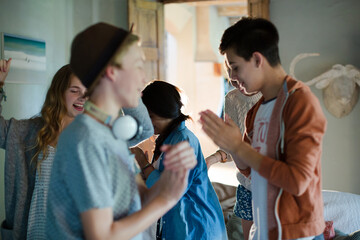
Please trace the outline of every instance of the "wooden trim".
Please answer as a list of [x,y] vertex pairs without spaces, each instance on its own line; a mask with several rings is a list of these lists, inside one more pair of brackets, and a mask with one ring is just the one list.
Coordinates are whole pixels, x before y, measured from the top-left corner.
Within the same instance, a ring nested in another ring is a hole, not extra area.
[[158,11],[158,20],[159,18],[158,25],[158,30],[159,28],[158,35],[158,47],[157,45],[158,51],[158,57],[159,61],[158,70],[159,71],[158,74],[159,79],[164,80],[165,80],[165,54],[166,46],[164,33],[165,31],[165,26],[164,5],[162,4],[157,7],[162,9]]
[[147,73],[151,79],[155,78],[160,79],[165,79],[165,75],[164,44],[165,44],[164,37],[164,8],[163,3],[146,0],[128,0],[129,20],[129,25],[135,23],[133,32],[141,37],[142,33],[138,31],[146,31],[146,29],[137,29],[137,25],[139,20],[138,16],[143,13],[140,11],[155,11],[156,17],[156,36],[151,40],[151,44],[146,43],[144,39],[142,39],[143,42],[142,47],[144,54],[146,58],[147,69]]
[[146,47],[142,47],[146,60],[155,61],[157,61],[159,57],[158,49],[156,48]]
[[155,3],[153,2],[147,2],[143,0],[136,0],[136,4],[137,8],[140,8],[152,10],[157,10],[157,4],[160,4],[158,3],[153,4]]
[[269,20],[270,19],[269,10],[269,0],[248,0],[248,15],[251,17],[259,17],[264,18]]
[[165,4],[172,3],[207,3],[211,5],[223,5],[229,3],[237,3],[235,4],[247,3],[247,0],[163,0],[161,1]]
[[229,5],[225,6],[217,6],[217,11],[219,16],[231,17],[236,16],[243,16],[248,14],[248,11],[247,6]]

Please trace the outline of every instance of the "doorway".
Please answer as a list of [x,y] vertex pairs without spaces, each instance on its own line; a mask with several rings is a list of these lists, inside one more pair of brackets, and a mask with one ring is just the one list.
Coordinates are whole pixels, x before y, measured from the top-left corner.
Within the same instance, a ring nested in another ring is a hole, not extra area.
[[[183,92],[183,98],[186,105],[183,111],[192,117],[193,121],[187,121],[187,127],[199,138],[204,156],[205,158],[215,152],[218,148],[206,135],[201,129],[201,125],[198,122],[199,117],[198,112],[209,109],[216,113],[220,117],[222,114],[225,94],[232,88],[227,82],[223,66],[224,57],[217,51],[223,31],[231,25],[241,17],[247,15],[247,0],[244,1],[206,1],[186,3],[177,3],[165,4],[164,8],[165,30],[165,81],[169,82],[180,88]],[[216,164],[211,167],[209,171],[209,176],[211,181],[219,182],[237,186],[238,182],[236,178],[236,168],[233,162],[222,164]]]

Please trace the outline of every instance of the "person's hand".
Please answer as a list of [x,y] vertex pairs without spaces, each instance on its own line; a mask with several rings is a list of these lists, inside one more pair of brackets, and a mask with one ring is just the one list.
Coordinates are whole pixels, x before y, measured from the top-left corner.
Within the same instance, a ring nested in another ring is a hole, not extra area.
[[165,169],[169,170],[178,171],[185,170],[189,170],[195,167],[197,163],[193,148],[190,146],[188,142],[185,141],[178,143],[175,145],[163,145],[160,150],[165,153],[164,162]]
[[225,121],[218,117],[216,114],[209,110],[205,110],[207,111],[200,112],[200,119],[199,121],[202,126],[203,131],[212,139],[214,143],[224,150],[229,153],[234,153],[238,147],[242,144],[242,136],[241,132],[239,128],[231,118],[225,113]]
[[189,172],[190,171],[183,169],[176,171],[169,170],[165,169],[162,173],[160,178],[158,182],[161,185],[160,196],[168,201],[173,202],[174,205],[183,195],[187,187],[188,183],[188,178]]
[[8,74],[10,69],[11,61],[13,59],[9,58],[9,60],[1,59],[0,62],[0,84],[3,85],[6,78]]
[[134,147],[130,148],[130,150],[135,156],[135,158],[139,165],[141,169],[145,167],[149,162],[148,152],[146,150],[145,154],[142,149],[138,147]]

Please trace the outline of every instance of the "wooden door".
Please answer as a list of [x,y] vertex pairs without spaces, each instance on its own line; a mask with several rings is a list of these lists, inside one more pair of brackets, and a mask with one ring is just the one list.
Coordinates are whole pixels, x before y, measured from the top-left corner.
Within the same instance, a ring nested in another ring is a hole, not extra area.
[[259,17],[264,18],[269,20],[270,19],[269,12],[269,0],[248,0],[248,15],[252,17]]
[[146,60],[145,66],[146,68],[147,77],[151,80],[157,79],[161,80],[165,80],[165,72],[164,49],[164,10],[163,3],[153,1],[139,0],[128,0],[129,12],[129,25],[134,24],[133,31],[136,35],[140,36],[143,50],[145,54]]

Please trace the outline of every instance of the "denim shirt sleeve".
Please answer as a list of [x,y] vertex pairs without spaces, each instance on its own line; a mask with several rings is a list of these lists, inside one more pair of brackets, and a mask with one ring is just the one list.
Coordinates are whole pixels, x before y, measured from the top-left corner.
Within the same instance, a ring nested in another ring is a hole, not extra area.
[[160,161],[159,164],[159,169],[154,169],[154,171],[152,171],[148,177],[145,182],[148,188],[151,188],[159,179],[163,170],[164,170],[163,159],[164,161],[164,154],[162,154],[158,157],[160,158],[156,161]]
[[161,175],[161,172],[160,171],[155,169],[155,170],[151,172],[151,173],[148,177],[146,181],[146,184],[148,188],[150,188],[157,182]]

